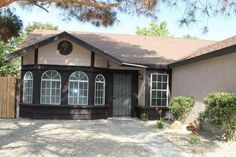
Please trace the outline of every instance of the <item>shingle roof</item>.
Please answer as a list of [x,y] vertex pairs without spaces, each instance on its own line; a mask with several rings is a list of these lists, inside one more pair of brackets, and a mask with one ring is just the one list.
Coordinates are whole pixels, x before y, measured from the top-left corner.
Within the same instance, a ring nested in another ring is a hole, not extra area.
[[[98,33],[76,32],[67,32],[70,34],[83,41],[112,56],[124,62],[129,63],[147,65],[166,65],[174,62],[190,54],[200,48],[213,43],[213,41],[199,40],[183,39],[179,38],[161,37],[140,36],[136,35],[107,34],[103,33]],[[16,51],[23,49],[39,42],[45,40],[58,34],[62,33],[62,31],[48,31],[42,30],[44,31],[35,31],[29,35],[29,37],[18,47]]]
[[[213,57],[221,56],[222,55],[234,52],[236,52],[235,50],[236,40],[236,36],[235,36],[224,40],[213,43],[204,47],[202,47],[194,51],[190,54],[177,61],[170,65],[170,67],[179,66],[177,65],[182,65],[194,62],[201,60],[206,59]],[[230,48],[231,46],[231,49],[226,50],[226,48]]]
[[199,56],[204,54],[213,52],[214,51],[222,49],[228,47],[235,45],[236,45],[236,36],[232,37],[231,37],[227,39],[220,41],[214,43],[204,47],[198,49],[183,59],[187,59]]

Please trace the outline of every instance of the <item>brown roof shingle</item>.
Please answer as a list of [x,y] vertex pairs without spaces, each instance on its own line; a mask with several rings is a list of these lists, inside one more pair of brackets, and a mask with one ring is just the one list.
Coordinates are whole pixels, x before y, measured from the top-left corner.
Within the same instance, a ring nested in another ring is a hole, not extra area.
[[198,49],[189,55],[187,57],[183,58],[183,60],[193,58],[204,54],[211,53],[214,51],[215,51],[228,47],[235,45],[236,45],[236,36],[232,37],[231,37],[227,39],[220,41],[214,43],[204,47]]
[[232,37],[231,37],[224,40],[213,43],[204,47],[202,47],[198,49],[190,54],[175,62],[170,64],[169,66],[172,67],[174,67],[191,63],[214,57],[220,56],[226,54],[236,52],[236,36]]
[[[111,34],[99,33],[75,32],[68,32],[68,33],[85,42],[122,61],[122,62],[138,64],[147,65],[166,65],[174,62],[190,54],[200,48],[213,43],[213,41],[199,40],[183,39],[179,38],[161,37],[140,36],[136,35]],[[42,30],[44,31],[35,31],[29,35],[29,37],[16,49],[18,50],[23,49],[31,45],[41,41],[45,40],[58,34],[63,32],[61,31],[48,31]]]

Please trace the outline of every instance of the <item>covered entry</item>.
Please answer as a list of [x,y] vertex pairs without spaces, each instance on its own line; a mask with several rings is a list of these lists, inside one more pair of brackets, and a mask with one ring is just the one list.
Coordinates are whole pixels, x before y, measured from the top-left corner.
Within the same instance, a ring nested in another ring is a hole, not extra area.
[[113,77],[113,85],[114,83],[113,90],[113,116],[131,116],[131,92],[132,94],[131,87],[131,81],[132,79],[131,74],[114,74]]

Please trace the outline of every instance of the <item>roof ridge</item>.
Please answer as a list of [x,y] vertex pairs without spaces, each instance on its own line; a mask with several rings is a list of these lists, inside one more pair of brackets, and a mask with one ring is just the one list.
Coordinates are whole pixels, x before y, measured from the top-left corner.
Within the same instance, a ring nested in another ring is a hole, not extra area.
[[37,29],[30,33],[41,33],[43,32],[48,33],[46,32],[53,33],[57,33],[66,32],[71,34],[75,33],[76,34],[83,34],[81,33],[90,34],[107,35],[124,36],[130,36],[143,38],[162,39],[170,39],[181,40],[197,42],[202,41],[215,42],[219,42],[214,40],[198,39],[189,39],[178,37],[168,36],[162,37],[164,36],[149,36],[133,34],[116,33],[99,32],[94,32],[82,31],[78,31],[62,30],[47,30]]

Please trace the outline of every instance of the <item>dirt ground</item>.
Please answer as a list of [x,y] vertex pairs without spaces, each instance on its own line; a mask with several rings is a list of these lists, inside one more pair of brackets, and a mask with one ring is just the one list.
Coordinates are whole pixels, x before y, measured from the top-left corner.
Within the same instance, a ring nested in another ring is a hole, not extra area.
[[188,154],[183,152],[173,144],[148,127],[144,125],[137,119],[125,118],[111,118],[113,119],[85,121],[65,120],[44,120],[10,119],[0,119],[0,156],[3,157],[35,157],[33,156],[42,157],[74,156],[89,157],[149,157],[174,157],[189,156]]

